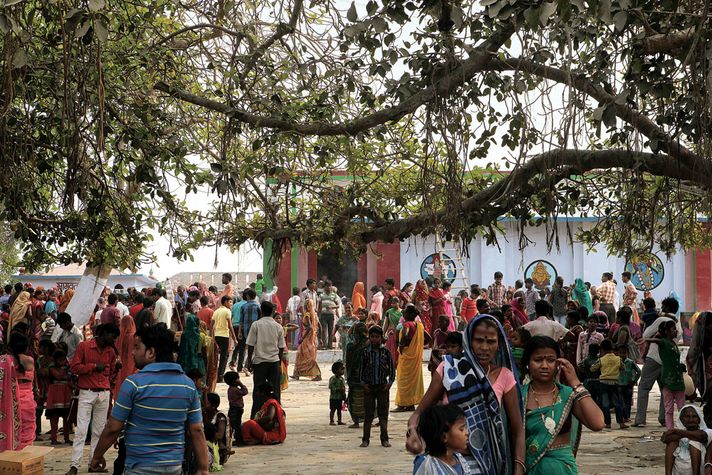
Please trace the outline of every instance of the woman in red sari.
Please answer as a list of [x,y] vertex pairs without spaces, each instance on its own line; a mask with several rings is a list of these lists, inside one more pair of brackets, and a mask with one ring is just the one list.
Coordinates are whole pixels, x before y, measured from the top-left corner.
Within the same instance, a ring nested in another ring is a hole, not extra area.
[[529,319],[526,313],[521,295],[517,295],[510,301],[511,305],[513,317],[513,322],[515,329],[529,322]]
[[434,330],[432,327],[431,316],[431,309],[429,301],[429,292],[427,284],[425,280],[421,279],[417,281],[414,296],[414,303],[419,312],[420,317],[425,328],[425,332],[431,335]]
[[286,438],[285,412],[277,400],[272,385],[267,382],[265,382],[256,389],[261,392],[267,400],[253,418],[245,422],[242,426],[242,434],[243,440],[246,445],[271,445],[283,443]]
[[122,365],[116,378],[113,397],[114,401],[118,395],[121,385],[127,376],[134,374],[136,371],[133,355],[134,343],[134,338],[136,331],[136,327],[134,318],[128,316],[122,318],[120,324],[120,335],[116,343]]
[[[433,278],[433,286],[430,290],[429,295],[429,302],[431,306],[430,322],[430,326],[433,330],[438,328],[439,317],[442,315],[447,315],[446,308],[447,297],[445,291],[440,286],[442,281],[438,278]],[[432,337],[432,333],[429,333]]]
[[18,398],[18,385],[15,362],[12,355],[2,355],[0,358],[0,452],[8,450],[17,450],[20,444],[20,424],[21,426]]

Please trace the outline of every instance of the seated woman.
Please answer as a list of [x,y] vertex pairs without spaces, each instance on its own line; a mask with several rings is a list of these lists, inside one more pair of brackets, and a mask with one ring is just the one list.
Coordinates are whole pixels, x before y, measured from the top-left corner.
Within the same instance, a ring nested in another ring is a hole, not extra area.
[[277,400],[272,385],[268,383],[263,383],[257,388],[267,400],[253,418],[245,422],[242,426],[242,434],[243,440],[246,445],[271,445],[283,443],[286,438],[286,433],[285,414],[281,406]]
[[666,431],[661,437],[661,441],[666,444],[665,459],[665,475],[679,475],[686,474],[699,475],[704,473],[703,468],[707,447],[712,441],[712,430],[708,429],[703,419],[701,409],[691,403],[682,408],[677,417],[675,428]]

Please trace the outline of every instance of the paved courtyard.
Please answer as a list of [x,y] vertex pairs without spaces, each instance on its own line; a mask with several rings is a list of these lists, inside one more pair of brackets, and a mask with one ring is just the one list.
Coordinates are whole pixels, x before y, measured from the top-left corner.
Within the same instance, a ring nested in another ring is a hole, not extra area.
[[[404,437],[408,414],[391,414],[389,427],[393,448],[385,449],[375,442],[368,448],[359,448],[361,432],[344,426],[328,426],[328,382],[330,365],[324,355],[320,355],[321,367],[324,378],[321,382],[301,381],[290,381],[289,387],[283,394],[283,403],[287,416],[287,439],[284,444],[276,446],[239,447],[225,466],[224,474],[356,474],[411,473],[413,457],[404,449]],[[600,433],[584,432],[578,457],[580,473],[590,475],[620,473],[639,475],[654,473],[663,471],[664,446],[658,441],[663,430],[656,423],[644,429],[606,430]],[[64,474],[69,467],[71,446],[59,446],[46,459],[45,474]],[[217,389],[222,398],[221,410],[227,411],[226,385],[220,384]],[[80,473],[86,473],[89,451],[87,446]],[[657,408],[658,395],[655,391],[649,408]],[[106,456],[110,465],[115,455],[113,448]],[[252,391],[252,378],[244,378],[248,388]],[[251,404],[251,395],[246,398],[247,413]],[[43,423],[43,433],[49,429],[46,419]],[[650,412],[648,422],[655,421],[655,416]],[[378,434],[374,432],[371,440],[378,441]],[[391,402],[395,395],[395,386],[391,392]],[[426,387],[430,379],[426,370]],[[350,422],[347,413],[343,419]],[[48,440],[38,444],[49,445]]]

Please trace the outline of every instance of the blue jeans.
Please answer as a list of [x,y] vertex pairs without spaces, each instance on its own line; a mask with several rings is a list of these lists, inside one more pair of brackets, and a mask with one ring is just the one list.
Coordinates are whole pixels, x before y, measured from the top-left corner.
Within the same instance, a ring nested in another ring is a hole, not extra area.
[[616,422],[621,425],[624,421],[624,410],[620,394],[618,384],[609,384],[602,382],[600,383],[601,399],[601,407],[604,417],[604,421],[607,426],[610,426],[611,422],[610,411],[612,407],[615,411]]
[[178,466],[135,466],[132,468],[125,468],[124,475],[182,475],[182,468],[179,464]]

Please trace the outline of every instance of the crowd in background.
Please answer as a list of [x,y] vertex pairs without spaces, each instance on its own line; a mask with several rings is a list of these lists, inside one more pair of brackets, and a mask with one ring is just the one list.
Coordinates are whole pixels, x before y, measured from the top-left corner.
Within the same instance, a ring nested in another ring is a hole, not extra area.
[[[634,387],[638,384],[635,425],[644,427],[650,389],[659,383],[663,396],[658,420],[666,426],[670,460],[681,460],[673,427],[685,402],[685,381],[677,344],[681,336],[678,301],[673,294],[662,301],[660,309],[649,294],[640,299],[627,271],[622,274],[622,294],[611,273],[605,273],[596,287],[578,278],[568,287],[560,276],[551,287],[536,287],[531,278],[506,286],[499,271],[490,286],[473,285],[454,294],[451,283],[434,277],[398,287],[393,278],[371,288],[367,298],[364,283],[356,282],[349,299],[325,277],[309,280],[282,306],[274,286],[268,289],[261,275],[247,289],[235,290],[230,273],[224,275],[222,290],[199,283],[175,288],[105,289],[85,326],[75,326],[67,309],[75,291],[35,288],[28,282],[5,287],[0,298],[1,326],[6,355],[0,358],[0,390],[3,415],[0,424],[8,436],[0,439],[0,450],[19,449],[40,438],[40,417],[49,419],[51,444],[73,443],[71,475],[77,473],[86,437],[91,439],[92,463],[102,464],[101,438],[112,436],[112,424],[131,418],[125,393],[148,368],[171,364],[193,384],[207,440],[181,432],[180,441],[191,442],[181,457],[181,470],[195,474],[204,460],[193,444],[205,445],[209,469],[220,470],[238,445],[282,443],[287,435],[280,394],[294,378],[322,379],[316,350],[340,348],[342,357],[330,380],[330,422],[342,424],[341,403],[345,403],[355,427],[363,427],[362,446],[368,446],[373,420],[378,419],[382,445],[389,446],[388,423],[390,387],[397,382],[393,412],[413,412],[408,428],[408,449],[420,454],[415,470],[438,463],[424,458],[423,451],[437,458],[438,449],[428,450],[426,438],[418,428],[436,413],[428,409],[447,403],[459,405],[468,430],[485,433],[486,451],[469,443],[462,460],[474,470],[495,462],[506,452],[513,453],[511,473],[534,473],[547,467],[547,458],[568,460],[576,450],[578,424],[560,424],[561,420],[577,421],[595,430],[611,426],[611,411],[621,429],[626,429],[632,418]],[[692,318],[693,345],[687,358],[688,370],[705,403],[712,348],[712,319],[703,313]],[[170,355],[136,364],[137,340],[155,341],[164,328],[171,340]],[[242,423],[247,388],[240,381],[240,374],[254,377],[250,419]],[[126,473],[142,459],[123,443],[118,462],[119,471],[129,461]],[[539,450],[541,443],[572,437],[566,454]],[[431,384],[426,393],[423,383],[423,353],[430,349]],[[228,384],[228,414],[221,412],[216,385]],[[551,414],[530,420],[529,405],[534,409],[553,407]],[[287,350],[296,350],[294,369],[289,375]],[[548,393],[528,398],[529,390],[549,387]],[[76,426],[74,443],[69,437]]]

